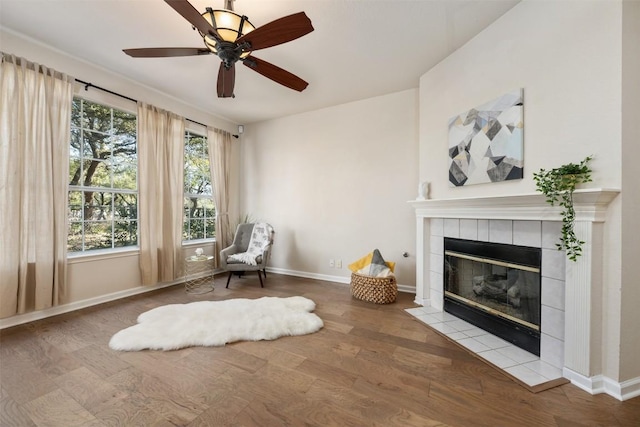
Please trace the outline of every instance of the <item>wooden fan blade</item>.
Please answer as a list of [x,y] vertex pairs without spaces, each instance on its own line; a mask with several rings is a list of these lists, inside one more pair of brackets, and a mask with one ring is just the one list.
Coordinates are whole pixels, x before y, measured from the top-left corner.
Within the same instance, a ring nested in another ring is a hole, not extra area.
[[215,28],[203,17],[200,12],[196,9],[186,0],[166,0],[164,1],[175,10],[202,33],[211,35],[214,39],[219,40],[221,39]]
[[188,56],[206,55],[211,53],[211,51],[205,48],[196,48],[174,47],[166,47],[162,48],[146,48],[124,49],[123,52],[132,57],[139,58],[169,57]]
[[258,50],[288,42],[308,34],[314,30],[311,21],[304,12],[294,14],[277,19],[254,30],[237,39],[236,42],[239,45],[247,41],[251,46],[246,51]]
[[260,59],[253,56],[248,56],[243,62],[245,66],[282,85],[298,91],[303,91],[308,85],[308,83],[295,75],[266,61]]
[[235,64],[233,64],[228,68],[226,68],[223,62],[221,62],[218,75],[217,86],[217,93],[219,98],[224,98],[233,97],[234,86],[235,82]]

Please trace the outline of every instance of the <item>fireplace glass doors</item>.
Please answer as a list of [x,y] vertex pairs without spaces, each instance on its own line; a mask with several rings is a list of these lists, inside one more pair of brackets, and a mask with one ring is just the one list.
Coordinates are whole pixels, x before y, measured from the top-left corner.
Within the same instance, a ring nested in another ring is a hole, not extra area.
[[444,310],[453,314],[536,355],[540,354],[540,265],[541,251],[536,248],[445,238],[444,279]]

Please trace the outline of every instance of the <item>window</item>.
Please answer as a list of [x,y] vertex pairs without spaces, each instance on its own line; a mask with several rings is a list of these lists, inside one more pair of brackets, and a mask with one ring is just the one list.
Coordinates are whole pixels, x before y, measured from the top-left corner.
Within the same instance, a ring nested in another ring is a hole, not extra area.
[[74,98],[72,112],[69,171],[68,219],[69,223],[68,252],[76,252],[134,246],[138,245],[137,138],[137,119],[135,114],[119,110],[79,98]]
[[183,227],[183,241],[203,239],[210,239],[215,237],[215,210],[212,189],[207,138],[190,132],[186,130],[185,134],[184,155],[185,160],[184,167],[184,204]]

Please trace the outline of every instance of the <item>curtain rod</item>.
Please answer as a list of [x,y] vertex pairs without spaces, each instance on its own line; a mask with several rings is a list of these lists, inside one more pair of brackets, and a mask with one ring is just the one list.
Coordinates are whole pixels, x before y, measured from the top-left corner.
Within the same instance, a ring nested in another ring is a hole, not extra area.
[[[75,79],[77,83],[83,84],[86,92],[91,87],[104,92],[123,98],[136,103],[139,102],[135,99],[127,96],[93,84],[79,79]],[[207,125],[185,117],[185,120],[189,121],[207,128]],[[232,135],[236,138],[239,137],[236,135]]]

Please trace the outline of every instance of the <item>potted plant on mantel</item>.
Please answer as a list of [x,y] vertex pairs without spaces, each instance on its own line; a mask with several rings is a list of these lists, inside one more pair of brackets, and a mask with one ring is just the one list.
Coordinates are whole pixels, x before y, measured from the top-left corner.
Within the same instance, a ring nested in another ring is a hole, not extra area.
[[592,181],[591,176],[591,170],[587,163],[592,160],[593,156],[588,156],[578,164],[573,163],[569,163],[550,170],[540,169],[539,172],[533,174],[533,178],[536,184],[536,189],[546,196],[546,201],[552,206],[558,204],[562,209],[562,226],[560,242],[556,244],[559,250],[565,249],[569,259],[575,262],[582,253],[582,246],[585,242],[578,239],[574,232],[575,211],[573,204],[573,193],[577,185]]

